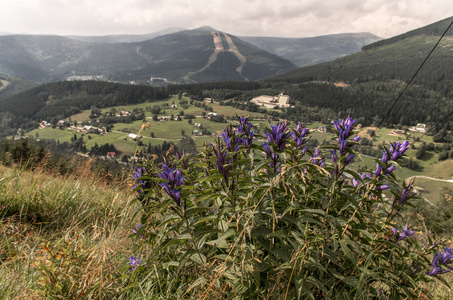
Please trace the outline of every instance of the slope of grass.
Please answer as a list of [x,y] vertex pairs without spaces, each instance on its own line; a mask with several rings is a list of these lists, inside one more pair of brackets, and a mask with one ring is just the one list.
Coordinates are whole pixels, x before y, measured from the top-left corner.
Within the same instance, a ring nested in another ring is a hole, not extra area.
[[87,176],[82,179],[66,179],[48,174],[24,171],[17,169],[0,167],[0,262],[0,299],[34,299],[62,297],[66,299],[111,299],[119,293],[123,284],[120,279],[121,269],[129,252],[130,241],[127,237],[130,232],[133,208],[128,205],[132,199],[131,194],[123,189],[128,187],[126,183],[113,187],[107,187],[98,179]]

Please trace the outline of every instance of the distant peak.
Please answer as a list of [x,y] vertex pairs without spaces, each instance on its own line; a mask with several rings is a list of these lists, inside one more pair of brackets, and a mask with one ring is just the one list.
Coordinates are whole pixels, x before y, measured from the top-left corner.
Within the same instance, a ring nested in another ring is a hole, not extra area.
[[216,29],[215,29],[210,26],[204,26],[200,27],[193,30],[206,31],[216,31]]

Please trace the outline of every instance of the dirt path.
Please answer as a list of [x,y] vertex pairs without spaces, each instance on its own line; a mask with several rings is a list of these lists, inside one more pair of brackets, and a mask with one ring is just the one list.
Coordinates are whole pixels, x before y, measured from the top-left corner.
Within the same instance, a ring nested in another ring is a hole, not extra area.
[[240,61],[240,65],[236,70],[244,79],[245,81],[249,81],[249,79],[244,76],[243,77],[242,70],[246,62],[246,57],[240,53],[236,46],[232,40],[231,37],[224,33],[223,33],[225,37],[230,49],[229,51],[233,52],[239,60]]
[[408,179],[417,178],[421,178],[431,180],[444,182],[453,183],[453,179],[440,179],[432,177],[420,175],[416,175],[416,176],[409,177]]
[[0,80],[0,90],[5,89],[10,83],[8,81],[4,80]]
[[224,50],[219,32],[214,31],[210,31],[213,36],[213,41],[215,46],[215,50],[214,51],[209,58],[207,64],[203,67],[195,72],[191,72],[182,78],[186,81],[192,81],[194,80],[190,80],[190,76],[194,75],[195,74],[203,72],[205,70],[213,63],[217,60],[218,53],[222,52]]

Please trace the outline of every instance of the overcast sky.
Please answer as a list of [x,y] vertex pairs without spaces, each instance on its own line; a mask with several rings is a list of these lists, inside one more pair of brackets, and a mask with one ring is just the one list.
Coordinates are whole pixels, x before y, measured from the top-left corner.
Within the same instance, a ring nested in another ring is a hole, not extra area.
[[107,0],[0,0],[0,32],[37,34],[78,35],[139,34],[150,33],[172,27],[180,27],[190,29],[208,25],[218,30],[240,36],[264,36],[305,37],[348,32],[370,32],[381,37],[387,38],[453,16],[453,0],[293,0]]

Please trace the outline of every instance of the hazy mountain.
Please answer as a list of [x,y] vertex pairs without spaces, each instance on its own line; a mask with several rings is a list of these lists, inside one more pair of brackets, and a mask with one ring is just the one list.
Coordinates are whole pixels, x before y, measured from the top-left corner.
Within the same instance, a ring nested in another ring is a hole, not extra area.
[[[380,81],[384,82],[391,81],[408,82],[432,49],[453,19],[452,17],[416,30],[368,45],[361,52],[329,62],[312,66],[301,68],[271,79],[279,81],[296,82],[320,81],[337,82],[341,81],[352,84],[359,82]],[[435,90],[442,89],[445,95],[453,96],[453,57],[452,53],[453,45],[453,27],[449,31],[415,79],[414,83]]]
[[382,39],[370,33],[344,33],[342,34],[336,34],[305,38],[290,38],[268,37],[239,37],[243,40],[272,53],[289,60],[299,67],[307,66],[333,60],[339,57],[355,53],[360,51],[362,47]]
[[113,35],[99,36],[66,36],[68,38],[84,42],[99,43],[107,43],[111,44],[118,43],[125,43],[140,42],[152,39],[156,37],[181,31],[187,30],[183,28],[174,27],[176,28],[169,28],[159,31],[147,34],[138,35],[138,34]]
[[286,72],[295,68],[295,64],[243,41],[233,36],[217,31],[211,31],[204,27],[197,30],[186,30],[160,36],[146,41],[130,43],[90,43],[59,36],[21,35],[0,36],[0,72],[13,76],[40,82],[48,82],[68,79],[95,79],[110,80],[122,82],[136,81],[138,83],[149,83],[150,77],[159,78],[173,82],[245,81],[250,80],[257,80]]

